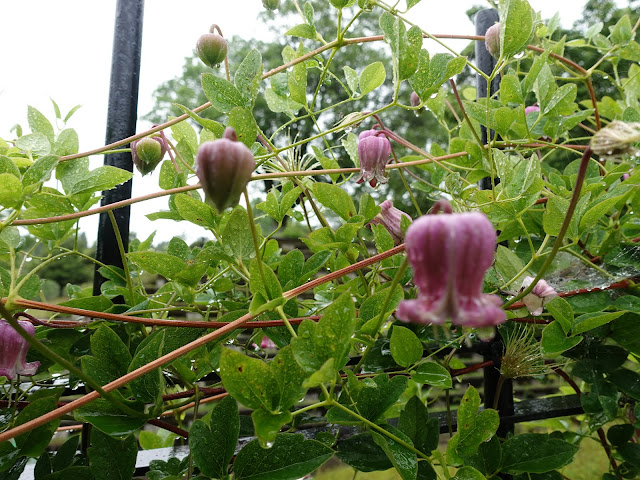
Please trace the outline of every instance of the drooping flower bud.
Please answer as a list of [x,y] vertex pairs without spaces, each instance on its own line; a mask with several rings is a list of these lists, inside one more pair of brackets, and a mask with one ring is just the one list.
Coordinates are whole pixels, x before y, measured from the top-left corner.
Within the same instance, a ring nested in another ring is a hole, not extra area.
[[196,52],[200,59],[209,67],[214,68],[218,66],[224,60],[227,55],[228,46],[226,40],[219,34],[215,33],[216,25],[211,26],[210,33],[204,34],[198,39],[196,46]]
[[[498,296],[482,293],[484,274],[493,262],[497,236],[492,224],[483,213],[449,213],[425,215],[414,221],[407,231],[405,242],[408,259],[414,273],[414,282],[418,289],[418,299],[401,301],[396,313],[399,319],[407,322],[440,324],[449,319],[453,324],[476,327],[496,325],[506,320],[505,314],[499,307],[502,302]],[[451,211],[447,202],[442,202],[442,212]]]
[[[522,301],[533,316],[538,316],[542,314],[544,305],[557,296],[557,293],[554,288],[549,285],[546,281],[541,279],[537,283],[529,294],[522,298]],[[528,287],[529,287],[534,279],[534,277],[526,276],[523,280],[520,292],[524,291]]]
[[412,91],[410,98],[410,103],[412,107],[416,107],[420,105],[421,101],[418,95],[415,91]]
[[222,139],[205,142],[199,147],[196,160],[197,164],[197,174],[208,202],[215,206],[219,211],[236,206],[239,202],[240,196],[246,187],[256,166],[253,154],[243,143],[237,141],[235,130],[228,126]]
[[633,155],[637,153],[637,149],[634,144],[640,141],[640,122],[625,122],[614,120],[608,125],[600,130],[592,137],[590,146],[594,153],[601,156],[618,156]]
[[385,183],[388,181],[388,176],[385,170],[385,167],[389,160],[391,150],[391,146],[390,142],[383,132],[373,129],[359,133],[358,154],[360,161],[360,175],[356,180],[357,184],[367,181],[374,188],[378,182]]
[[[26,363],[26,356],[29,348],[29,344],[5,319],[0,319],[0,376],[4,376],[9,379],[13,379],[20,375],[25,375],[30,376],[35,374],[40,365],[39,362]],[[35,328],[30,322],[19,320],[18,324],[32,336],[35,334]]]
[[264,336],[261,341],[260,346],[261,349],[268,349],[277,348],[277,346],[269,337],[265,336]]
[[525,107],[525,115],[527,115],[530,113],[534,112],[538,112],[540,111],[540,107],[536,104],[533,105]]
[[263,6],[267,9],[272,11],[278,9],[280,5],[280,0],[262,0]]
[[485,36],[485,44],[486,48],[492,56],[498,58],[500,55],[500,23],[497,23],[487,29]]
[[131,152],[134,165],[143,176],[153,171],[162,160],[167,152],[168,146],[166,139],[162,136],[147,137],[131,142]]
[[394,207],[391,200],[386,200],[380,204],[381,212],[372,219],[370,223],[383,225],[390,234],[396,245],[400,244],[404,239],[405,235],[401,227],[403,217],[407,218],[410,223],[412,220],[410,216],[404,212]]

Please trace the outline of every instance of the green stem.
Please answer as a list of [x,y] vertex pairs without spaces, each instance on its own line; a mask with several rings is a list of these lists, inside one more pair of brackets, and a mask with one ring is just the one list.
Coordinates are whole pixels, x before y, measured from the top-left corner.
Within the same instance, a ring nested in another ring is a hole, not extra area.
[[123,242],[113,211],[109,210],[108,213],[115,235],[123,265],[123,269],[125,273],[125,279],[129,291],[131,306],[136,304],[134,295],[132,279],[129,268],[127,260]]
[[244,194],[246,202],[247,213],[255,251],[258,268],[263,284],[266,289],[267,282],[264,273],[260,249],[257,236],[257,231],[254,220],[250,200],[247,189],[245,187]]

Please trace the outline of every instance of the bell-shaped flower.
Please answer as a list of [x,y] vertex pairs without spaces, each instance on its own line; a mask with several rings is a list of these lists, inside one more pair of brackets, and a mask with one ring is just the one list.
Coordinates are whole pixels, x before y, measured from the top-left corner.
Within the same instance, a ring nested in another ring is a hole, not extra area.
[[256,166],[253,154],[249,148],[242,143],[237,141],[235,130],[228,126],[224,133],[224,138],[206,142],[199,147],[196,160],[197,166],[196,173],[199,179],[207,200],[220,211],[230,207],[235,207],[239,202],[240,196],[246,187]]
[[485,34],[485,44],[486,48],[493,57],[498,58],[500,55],[500,23],[497,23],[492,26],[488,28]]
[[[537,282],[532,291],[523,297],[522,301],[526,307],[533,316],[538,316],[542,313],[544,305],[557,296],[557,293],[554,288],[549,285],[546,281],[541,279]],[[523,280],[520,292],[523,291],[530,286],[534,279],[533,277],[527,276]]]
[[385,167],[389,160],[391,150],[391,146],[390,142],[383,132],[373,129],[360,133],[358,145],[358,154],[360,161],[360,175],[356,180],[357,183],[362,183],[368,181],[371,186],[374,187],[379,183],[386,183],[388,180],[388,176],[385,170]]
[[202,35],[198,40],[196,46],[196,52],[200,59],[208,66],[215,69],[224,60],[227,55],[228,45],[225,39],[219,34],[214,31],[217,29],[217,25],[212,25],[209,33]]
[[408,259],[414,273],[414,282],[418,289],[418,299],[401,301],[396,312],[398,319],[408,322],[441,324],[448,320],[457,325],[476,327],[496,325],[507,320],[504,311],[500,308],[501,300],[498,296],[482,293],[484,275],[493,262],[497,236],[492,224],[483,213],[470,213],[428,214],[414,221],[407,231],[405,242]]
[[[10,379],[14,379],[19,375],[23,375],[30,376],[35,374],[40,365],[40,362],[26,362],[26,356],[29,348],[29,344],[5,319],[0,319],[0,376],[4,376]],[[35,334],[35,328],[30,322],[19,320],[18,324],[32,336]]]
[[412,220],[410,216],[404,212],[394,207],[391,200],[386,200],[380,204],[381,212],[370,221],[371,224],[378,224],[383,225],[390,234],[396,245],[400,244],[404,239],[405,235],[401,227],[403,217],[407,218],[410,224]]

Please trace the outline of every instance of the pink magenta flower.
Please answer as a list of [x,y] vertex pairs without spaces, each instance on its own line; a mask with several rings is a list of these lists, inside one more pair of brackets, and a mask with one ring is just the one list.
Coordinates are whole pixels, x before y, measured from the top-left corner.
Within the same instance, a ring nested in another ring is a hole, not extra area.
[[385,183],[388,181],[388,176],[385,170],[385,167],[389,160],[389,156],[391,151],[391,145],[385,134],[377,130],[373,129],[359,133],[358,154],[360,161],[360,175],[356,180],[357,184],[366,181],[374,188],[378,182]]
[[500,306],[502,302],[498,296],[482,293],[484,274],[493,262],[497,236],[492,224],[483,213],[451,213],[449,202],[441,201],[434,207],[450,213],[425,215],[414,221],[407,231],[405,242],[408,259],[414,273],[414,282],[418,289],[418,299],[401,301],[396,315],[402,321],[425,324],[429,323],[443,324],[448,318],[453,324],[474,327],[490,326],[504,322],[506,317]]
[[386,200],[380,204],[381,212],[372,219],[370,223],[383,225],[390,234],[396,245],[401,244],[405,236],[401,228],[402,218],[405,217],[411,222],[412,220],[410,216],[404,212],[394,207],[391,200]]
[[261,341],[260,346],[261,349],[266,349],[277,348],[277,346],[269,337],[265,336],[264,336]]
[[197,167],[196,172],[208,202],[215,206],[220,212],[227,208],[237,206],[242,193],[246,187],[256,166],[253,154],[249,148],[237,140],[236,131],[231,127],[227,127],[223,138],[203,143],[198,150],[196,159]]
[[[522,298],[522,301],[533,316],[538,316],[542,313],[544,305],[557,296],[557,293],[554,288],[549,285],[546,281],[541,279],[537,283],[529,294]],[[534,277],[527,276],[523,280],[520,292],[522,291],[532,284]]]
[[416,107],[420,105],[421,101],[418,95],[415,91],[413,91],[410,96],[410,102],[411,106]]
[[525,107],[525,115],[527,115],[530,113],[534,112],[538,112],[540,111],[540,107],[536,104],[533,105]]
[[[22,337],[18,333],[6,320],[0,318],[0,376],[4,376],[9,379],[13,379],[20,375],[25,375],[30,376],[35,374],[40,365],[39,362],[26,363],[26,357],[29,347],[29,343]],[[30,322],[19,320],[18,324],[32,336],[35,334],[35,328]]]

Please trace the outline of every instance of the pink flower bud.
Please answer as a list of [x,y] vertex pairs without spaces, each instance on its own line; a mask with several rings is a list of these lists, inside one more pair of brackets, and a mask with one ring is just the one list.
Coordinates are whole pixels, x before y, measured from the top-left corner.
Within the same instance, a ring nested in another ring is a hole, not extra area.
[[[4,376],[9,379],[13,379],[20,375],[25,375],[30,376],[35,374],[40,365],[39,362],[26,363],[26,357],[29,346],[28,342],[15,331],[13,327],[4,319],[0,319],[0,376]],[[32,336],[35,334],[35,328],[30,322],[19,320],[18,324]]]
[[[541,279],[537,282],[532,291],[523,298],[522,301],[533,316],[538,316],[542,313],[544,305],[557,296],[557,293],[554,288],[549,285],[546,281]],[[535,277],[526,276],[523,280],[520,292],[525,290],[531,284]]]
[[420,105],[421,101],[418,95],[414,90],[411,94],[410,99],[410,103],[412,107],[416,107]]
[[540,111],[540,107],[536,104],[533,105],[525,107],[525,115],[527,115],[530,113],[534,112],[538,112]]
[[233,128],[227,127],[224,133],[224,138],[206,142],[199,147],[196,160],[197,166],[196,172],[208,201],[220,211],[235,206],[239,203],[240,196],[246,187],[256,166],[253,154],[243,143],[237,141],[236,133]]
[[[196,52],[200,59],[208,66],[212,68],[216,67],[226,58],[228,48],[226,40],[221,35],[212,32],[202,35],[197,42],[196,47]],[[214,30],[213,25],[211,30]]]
[[277,346],[269,337],[265,336],[264,336],[260,344],[260,348],[262,349],[266,349],[277,348]]
[[[476,327],[496,325],[506,320],[505,313],[499,308],[502,302],[498,296],[482,293],[484,274],[493,262],[497,236],[492,224],[483,213],[470,213],[432,214],[419,217],[408,229],[405,241],[407,256],[414,273],[414,282],[418,289],[418,299],[401,301],[396,313],[399,319],[408,322],[425,324],[430,323],[440,324],[449,319],[453,324]],[[446,212],[451,208],[443,203],[441,211]]]
[[168,149],[168,145],[166,139],[162,136],[147,137],[131,142],[131,152],[134,165],[143,176],[153,171],[162,160]]
[[401,228],[402,218],[406,217],[410,223],[412,220],[410,216],[404,212],[394,207],[391,200],[386,200],[380,204],[381,212],[372,219],[370,223],[383,225],[391,235],[396,245],[401,244],[405,236]]
[[391,145],[384,133],[373,129],[359,133],[358,154],[360,161],[360,175],[356,180],[357,184],[366,181],[374,188],[378,182],[385,183],[388,181],[388,176],[385,170],[385,167],[389,160],[389,156],[391,151]]
[[496,58],[500,56],[500,23],[496,23],[488,29],[485,34],[485,45],[490,54]]

